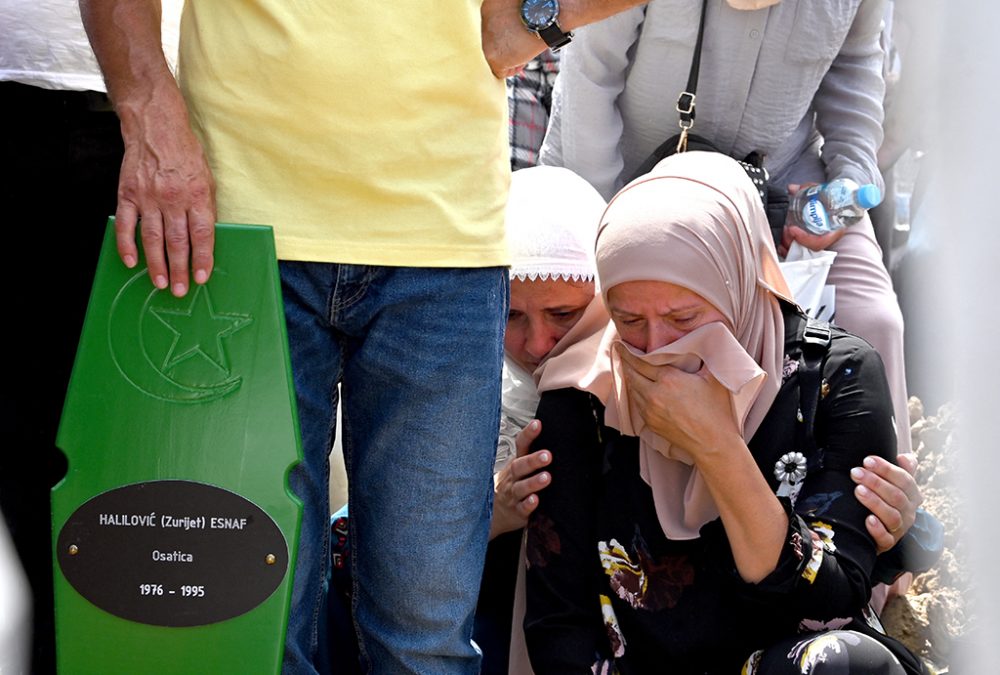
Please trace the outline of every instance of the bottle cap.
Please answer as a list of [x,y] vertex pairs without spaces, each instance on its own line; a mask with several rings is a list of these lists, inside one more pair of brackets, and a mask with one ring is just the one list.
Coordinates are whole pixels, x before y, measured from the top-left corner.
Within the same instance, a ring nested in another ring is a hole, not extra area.
[[858,188],[856,195],[856,203],[863,208],[868,209],[873,208],[881,203],[882,199],[882,195],[880,190],[876,184],[867,184]]

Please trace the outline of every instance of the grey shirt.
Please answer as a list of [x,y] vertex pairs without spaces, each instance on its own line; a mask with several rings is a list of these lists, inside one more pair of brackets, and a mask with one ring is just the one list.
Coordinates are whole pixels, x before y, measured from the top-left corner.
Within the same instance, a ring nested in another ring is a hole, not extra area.
[[[819,181],[842,176],[883,186],[875,157],[882,138],[883,52],[879,42],[886,0],[785,0],[769,8],[751,11],[734,10],[723,0],[709,0],[697,95],[697,118],[692,131],[710,140],[720,151],[741,158],[753,151],[765,153],[767,169],[776,183]],[[573,43],[563,52],[561,73],[555,88],[552,116],[540,163],[565,166],[589,180],[606,199],[611,197],[659,144],[679,131],[676,102],[688,79],[701,9],[699,0],[652,0],[648,5],[635,8],[579,30]]]

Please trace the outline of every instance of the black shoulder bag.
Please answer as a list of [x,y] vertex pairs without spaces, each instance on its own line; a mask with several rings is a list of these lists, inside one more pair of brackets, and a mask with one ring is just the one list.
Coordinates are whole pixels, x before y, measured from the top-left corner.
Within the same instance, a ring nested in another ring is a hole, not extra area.
[[[676,106],[681,132],[667,139],[648,157],[627,182],[651,171],[659,161],[673,154],[690,150],[720,152],[709,140],[690,132],[694,125],[696,90],[699,74],[701,52],[707,11],[707,0],[703,1],[697,38],[686,90],[679,95]],[[785,222],[789,201],[787,189],[769,184],[768,174],[763,165],[765,155],[755,151],[738,161],[756,186],[765,210],[776,247],[780,243]]]

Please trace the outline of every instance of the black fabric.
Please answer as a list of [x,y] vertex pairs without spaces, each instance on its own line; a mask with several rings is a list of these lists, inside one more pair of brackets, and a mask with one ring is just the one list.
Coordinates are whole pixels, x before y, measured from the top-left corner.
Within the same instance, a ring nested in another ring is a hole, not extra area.
[[[755,152],[741,160],[737,160],[747,173],[757,189],[762,201],[776,248],[780,245],[789,204],[789,195],[787,189],[770,183],[767,172],[763,167],[763,157]],[[625,183],[627,183],[650,172],[661,160],[676,153],[681,139],[681,134],[676,134],[659,145]],[[687,133],[686,151],[720,152],[710,141],[696,134]]]
[[511,631],[513,619],[513,607],[519,556],[523,529],[496,536],[487,547],[483,577],[474,622],[473,638],[483,652],[480,675],[508,675]]
[[802,662],[817,663],[816,669],[808,672],[825,673],[862,673],[866,675],[905,675],[904,668],[887,656],[887,647],[877,640],[857,631],[833,631],[825,633],[803,635],[784,640],[753,656],[753,675],[801,675],[803,668]]
[[809,456],[817,450],[815,438],[815,419],[822,388],[822,366],[828,351],[831,338],[830,325],[810,318],[807,322],[803,335],[799,377],[800,381],[800,411],[802,415],[802,422],[799,426],[799,448]]
[[[552,450],[552,483],[528,525],[526,638],[535,673],[588,673],[616,667],[622,674],[658,672],[710,674],[737,672],[751,653],[803,632],[844,627],[869,635],[864,616],[876,548],[863,523],[869,512],[854,498],[849,468],[874,453],[891,459],[895,451],[891,401],[880,358],[865,342],[833,327],[828,354],[823,364],[815,427],[816,447],[834,461],[810,465],[796,500],[781,498],[788,516],[788,533],[774,573],[755,585],[739,578],[721,519],[704,525],[697,540],[670,541],[661,530],[649,487],[640,479],[638,441],[603,425],[604,408],[591,394],[570,389],[543,393],[536,416],[542,420],[542,433],[534,446]],[[806,318],[785,304],[785,377],[775,402],[748,446],[762,474],[776,493],[780,485],[774,470],[784,454],[797,448],[801,381],[798,373]],[[876,640],[909,659],[903,664],[910,675],[921,672],[921,663],[891,639],[879,634]],[[607,620],[614,615],[617,631]]]
[[360,652],[356,636],[352,613],[352,559],[349,541],[349,527],[348,516],[339,516],[331,520],[331,576],[329,582],[327,629],[333,671],[340,675],[361,675]]
[[3,189],[3,218],[16,286],[9,294],[9,326],[18,333],[16,358],[10,359],[3,409],[4,447],[0,454],[0,507],[31,587],[33,602],[33,641],[31,673],[42,675],[55,672],[55,650],[52,572],[50,489],[66,474],[66,458],[55,446],[56,433],[108,218],[115,213],[119,169],[123,154],[120,123],[101,92],[49,90],[12,82],[1,82],[0,103],[6,118],[0,179]]
[[786,187],[774,185],[769,180],[767,188],[767,196],[764,205],[765,211],[776,247],[780,246],[790,202],[789,192]]

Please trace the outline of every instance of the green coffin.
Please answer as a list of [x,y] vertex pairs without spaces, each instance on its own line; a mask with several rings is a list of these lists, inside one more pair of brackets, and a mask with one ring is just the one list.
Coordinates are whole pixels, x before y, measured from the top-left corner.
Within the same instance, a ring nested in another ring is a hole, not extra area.
[[209,282],[178,299],[150,284],[143,262],[130,271],[117,258],[112,222],[106,235],[58,435],[58,444],[68,456],[68,474],[52,491],[57,658],[59,673],[276,673],[280,670],[302,507],[287,488],[287,473],[301,458],[294,395],[273,239],[271,228],[219,224],[216,234],[216,268]]

